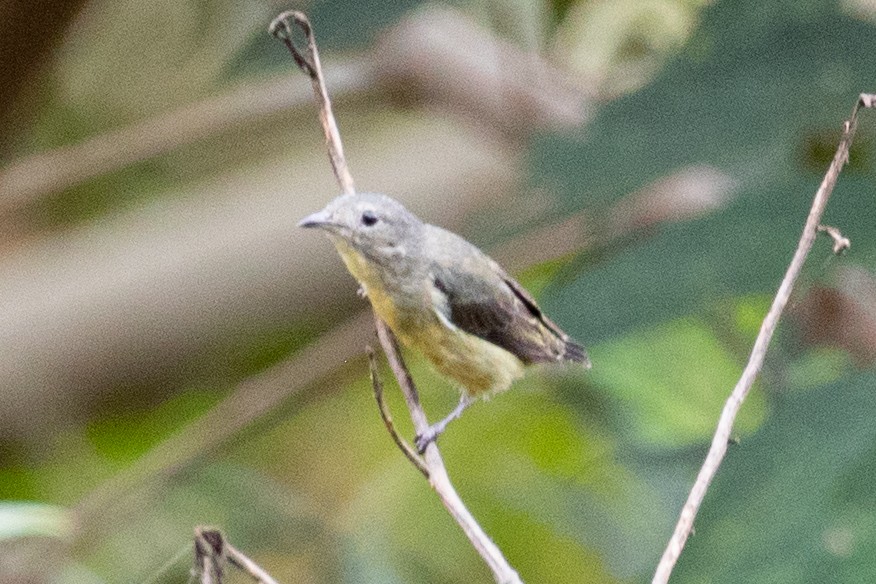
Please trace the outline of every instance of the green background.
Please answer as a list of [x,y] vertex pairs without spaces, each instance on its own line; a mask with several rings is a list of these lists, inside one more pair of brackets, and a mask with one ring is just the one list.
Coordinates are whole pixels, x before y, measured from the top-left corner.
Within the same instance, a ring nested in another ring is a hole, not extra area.
[[[858,93],[876,89],[875,12],[852,1],[764,0],[536,3],[518,2],[454,2],[454,9],[518,49],[532,43],[574,77],[589,61],[556,39],[601,30],[588,46],[615,45],[586,126],[556,131],[541,129],[509,142],[523,178],[507,199],[519,213],[505,222],[501,199],[475,208],[452,227],[488,250],[581,211],[594,225],[594,247],[517,273],[548,314],[592,352],[593,371],[535,371],[511,391],[470,409],[441,439],[442,454],[461,496],[526,582],[648,582],[708,446],[722,405],[741,372],[757,330],[793,252],[812,199]],[[353,359],[258,417],[241,410],[228,414],[248,421],[217,443],[205,449],[194,422],[259,374],[313,346],[343,317],[360,309],[352,280],[327,292],[322,312],[244,326],[185,356],[170,375],[118,382],[61,421],[34,417],[32,430],[7,431],[0,442],[0,535],[10,571],[53,582],[182,582],[191,566],[186,552],[195,525],[214,525],[281,582],[487,582],[490,574],[419,475],[396,450],[377,417],[363,358]],[[817,241],[756,385],[734,426],[737,437],[706,498],[672,582],[868,582],[876,578],[876,371],[876,305],[876,205],[871,112],[863,111],[856,146],[824,218],[852,240],[851,253],[834,258],[827,238]],[[288,75],[307,86],[279,45],[263,31],[279,6],[255,2],[179,0],[90,6],[92,23],[69,28],[18,104],[3,155],[7,165],[275,75]],[[11,247],[102,224],[111,217],[192,196],[189,185],[311,149],[330,181],[314,109],[307,102],[298,109],[47,193],[12,217]],[[725,203],[687,221],[662,221],[624,238],[612,238],[607,227],[627,195],[690,165],[710,165],[733,184]],[[421,5],[367,0],[308,4],[327,72],[344,59],[369,56],[381,33]],[[340,132],[351,131],[351,170],[365,143],[385,144],[409,118],[448,120],[448,113],[394,101],[384,91],[338,98]],[[851,272],[869,280],[869,293],[850,297],[864,332],[848,342],[817,327],[839,314],[811,299],[843,288]],[[451,407],[457,396],[414,355],[409,358],[432,419]],[[384,368],[390,405],[405,436],[412,433],[401,400]],[[180,79],[171,84],[159,64],[194,51],[203,62],[178,62]],[[142,58],[141,89],[127,86],[117,68]],[[136,100],[152,83],[164,89],[138,105]],[[336,191],[321,187],[314,200],[329,200]],[[620,76],[630,81],[623,91],[611,85]],[[163,26],[168,37],[147,34]],[[11,393],[15,379],[0,382]]]

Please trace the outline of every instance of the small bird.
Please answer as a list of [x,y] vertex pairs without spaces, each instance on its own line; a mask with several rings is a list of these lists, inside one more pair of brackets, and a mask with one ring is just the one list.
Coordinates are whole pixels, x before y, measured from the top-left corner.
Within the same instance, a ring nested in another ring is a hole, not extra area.
[[492,259],[460,236],[420,220],[397,201],[384,194],[342,194],[323,209],[302,219],[298,226],[323,229],[330,237],[349,271],[360,284],[360,290],[370,301],[376,313],[405,345],[422,353],[439,373],[457,383],[461,392],[460,404],[445,418],[416,437],[416,446],[421,453],[478,397],[485,397],[505,390],[524,373],[524,364],[575,362],[589,368],[590,362],[585,349],[573,340],[542,312],[530,294]]

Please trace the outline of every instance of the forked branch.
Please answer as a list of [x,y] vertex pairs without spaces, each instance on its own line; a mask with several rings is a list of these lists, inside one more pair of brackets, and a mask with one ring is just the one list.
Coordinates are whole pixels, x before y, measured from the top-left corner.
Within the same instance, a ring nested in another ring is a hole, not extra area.
[[673,534],[656,569],[652,584],[666,584],[693,528],[693,522],[707,491],[724,457],[731,434],[733,423],[763,364],[767,349],[778,324],[781,315],[789,300],[792,290],[819,230],[825,231],[835,240],[834,253],[848,247],[848,240],[839,235],[845,242],[837,243],[839,231],[834,228],[820,228],[820,221],[843,166],[847,162],[857,123],[857,116],[860,108],[871,108],[876,102],[876,94],[860,94],[850,117],[844,124],[839,146],[823,180],[816,193],[795,253],[757,336],[752,352],[740,378],[723,408],[709,451],[683,508]]
[[[427,445],[423,458],[426,477],[447,510],[460,527],[491,570],[497,583],[508,584],[522,583],[518,574],[503,556],[500,550],[483,530],[468,510],[452,485],[436,443],[433,441]],[[381,345],[404,396],[417,434],[422,434],[430,427],[424,411],[420,403],[418,393],[412,378],[402,358],[395,338],[389,327],[375,315],[375,324]]]
[[195,532],[195,569],[200,580],[201,584],[222,584],[226,565],[230,565],[247,574],[258,584],[279,584],[265,570],[229,543],[218,530],[201,527],[196,527]]
[[[519,576],[506,560],[499,549],[485,533],[468,510],[452,485],[437,446],[434,442],[428,446],[422,459],[396,431],[383,398],[382,385],[378,377],[374,360],[371,354],[370,367],[372,382],[381,416],[393,440],[415,467],[426,477],[446,508],[491,570],[497,583],[506,584],[522,583]],[[347,166],[340,137],[324,82],[315,39],[311,25],[303,13],[292,11],[282,13],[270,25],[269,32],[284,42],[298,65],[311,79],[315,96],[320,108],[320,119],[325,133],[329,157],[336,177],[344,193],[351,194],[355,192],[353,180]],[[416,432],[423,433],[429,425],[412,378],[402,358],[393,332],[375,315],[375,324],[381,345],[405,398]],[[306,37],[306,51],[302,52],[293,41],[293,24],[299,27]]]
[[[286,11],[277,16],[269,26],[269,32],[285,44],[299,67],[311,80],[315,97],[319,106],[319,116],[326,140],[327,148],[332,168],[343,193],[352,195],[355,191],[354,181],[347,166],[338,128],[333,113],[323,74],[317,45],[310,22],[303,13],[296,11]],[[295,44],[293,24],[301,29],[306,39],[306,48],[303,53]]]

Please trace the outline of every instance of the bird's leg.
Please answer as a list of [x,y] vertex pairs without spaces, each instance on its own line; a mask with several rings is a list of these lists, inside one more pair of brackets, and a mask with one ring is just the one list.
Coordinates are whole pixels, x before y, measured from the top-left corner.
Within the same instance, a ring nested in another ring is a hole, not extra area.
[[442,420],[432,425],[425,431],[415,437],[415,442],[417,449],[420,454],[424,453],[428,445],[436,440],[439,435],[443,433],[450,422],[460,417],[465,409],[472,404],[475,400],[464,391],[460,398],[459,404]]

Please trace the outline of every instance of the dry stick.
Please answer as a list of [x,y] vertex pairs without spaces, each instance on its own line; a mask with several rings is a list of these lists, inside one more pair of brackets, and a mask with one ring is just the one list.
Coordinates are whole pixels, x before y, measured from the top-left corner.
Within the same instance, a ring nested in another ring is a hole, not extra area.
[[[452,484],[448,475],[436,443],[432,441],[427,447],[424,455],[427,478],[444,506],[460,526],[476,550],[485,561],[492,572],[497,583],[506,584],[522,583],[520,577],[503,556],[501,551],[483,530],[465,506]],[[409,409],[416,433],[420,435],[430,427],[419,400],[418,393],[411,376],[401,357],[396,340],[388,326],[375,315],[375,320],[378,336],[391,368],[399,384]]]
[[[344,193],[351,194],[355,192],[353,180],[346,163],[339,134],[323,79],[313,30],[306,16],[301,12],[289,11],[281,14],[270,24],[269,32],[284,42],[298,65],[311,79],[315,95],[320,107],[320,118],[326,138],[330,161],[336,177]],[[375,389],[384,422],[397,444],[416,467],[426,476],[447,510],[457,522],[490,569],[497,583],[504,584],[514,584],[523,582],[504,557],[499,549],[485,533],[468,510],[452,485],[436,444],[432,442],[427,448],[424,459],[425,468],[416,462],[420,457],[410,457],[404,447],[405,443],[395,432],[381,395]],[[417,434],[424,432],[429,426],[425,413],[420,404],[416,388],[399,352],[393,332],[374,314],[379,339],[404,396]],[[308,56],[299,51],[292,40],[293,31],[290,21],[300,27],[306,36]]]
[[369,372],[373,390],[380,414],[388,431],[396,444],[414,466],[428,479],[429,477],[429,472],[424,462],[412,445],[399,435],[394,425],[391,414],[383,397],[383,385],[378,374],[375,354],[371,347],[367,345],[366,350],[369,362]]
[[[165,481],[228,441],[233,436],[307,387],[331,375],[341,364],[358,357],[368,338],[364,330],[372,316],[362,311],[321,336],[319,340],[283,362],[240,383],[229,396],[180,432],[165,439],[128,468],[105,481],[85,495],[74,508],[81,540],[95,541],[86,534],[117,523],[119,513],[148,485]],[[595,249],[597,242],[592,235],[598,223],[588,209],[558,222],[548,224],[511,240],[493,250],[492,255],[513,272],[572,254]],[[612,249],[635,236],[644,237],[652,232],[653,222],[637,220],[641,213],[630,211],[631,203],[639,201],[651,190],[650,197],[658,197],[669,184],[676,193],[713,190],[716,185],[685,179],[692,173],[704,173],[709,169],[690,167],[623,198],[608,212],[607,217],[624,216],[622,224],[609,230],[607,238],[598,243],[604,249]],[[718,204],[713,201],[695,211],[695,217]],[[686,205],[686,218],[690,217],[690,206]]]
[[[275,18],[269,27],[269,33],[284,42],[299,67],[310,77],[314,93],[319,105],[320,122],[325,134],[326,142],[331,165],[343,193],[354,194],[355,190],[353,179],[347,166],[337,125],[332,112],[330,99],[326,87],[314,34],[309,21],[303,13],[296,11],[285,11]],[[306,36],[307,54],[302,54],[295,45],[293,39],[293,31],[290,20],[300,27]]]
[[837,255],[841,255],[850,249],[851,241],[846,237],[835,227],[826,225],[818,225],[818,232],[822,232],[831,237],[834,243],[833,248],[833,253]]
[[195,572],[200,575],[200,584],[221,584],[223,577],[225,556],[223,551],[224,539],[218,531],[196,528],[194,552],[195,558]]
[[264,584],[279,584],[266,571],[232,545],[226,541],[225,546],[226,554],[228,562],[249,575],[257,582]]
[[259,584],[279,584],[265,570],[229,543],[219,530],[199,527],[195,530],[195,565],[200,574],[202,584],[221,584],[226,562],[246,573]]
[[693,527],[693,522],[710,484],[716,474],[726,452],[734,420],[744,400],[748,394],[762,366],[767,349],[782,313],[789,299],[792,289],[819,230],[819,223],[843,165],[847,162],[849,151],[857,123],[857,115],[860,107],[871,108],[876,102],[876,94],[861,94],[853,109],[850,119],[844,123],[842,136],[834,158],[816,194],[795,253],[771,306],[763,322],[746,366],[723,409],[709,451],[683,508],[673,534],[656,569],[652,584],[666,584]]

